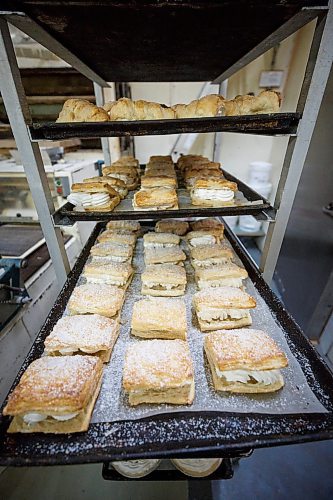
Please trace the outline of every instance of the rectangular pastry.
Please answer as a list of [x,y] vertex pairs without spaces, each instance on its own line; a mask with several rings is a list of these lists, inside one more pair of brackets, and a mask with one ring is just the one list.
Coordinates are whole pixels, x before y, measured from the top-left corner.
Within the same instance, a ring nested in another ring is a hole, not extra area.
[[169,165],[173,167],[174,165],[171,155],[152,155],[149,159],[149,161],[147,165],[160,164],[165,164]]
[[142,189],[134,194],[133,201],[133,208],[136,210],[153,210],[174,209],[178,209],[178,200],[176,190],[162,187],[157,187],[159,188]]
[[243,280],[248,277],[248,273],[244,268],[240,267],[233,263],[229,262],[230,263],[219,265],[213,266],[206,268],[200,268],[196,269],[195,276],[198,287],[201,290],[205,288],[220,287],[229,286],[233,287],[242,288],[243,286]]
[[214,207],[230,205],[234,205],[235,201],[234,199],[237,189],[237,184],[233,182],[225,180],[218,180],[214,179],[210,180],[198,179],[195,183],[190,193],[191,199],[193,205],[199,205],[203,206]]
[[107,229],[112,230],[127,230],[136,233],[140,232],[141,227],[140,222],[136,221],[128,220],[118,220],[114,221],[109,221],[106,226]]
[[138,185],[139,179],[137,169],[133,167],[113,165],[114,166],[107,166],[102,168],[103,176],[110,176],[121,180],[125,183],[128,190],[135,190]]
[[[153,178],[161,176],[172,180],[166,182],[171,182],[176,185],[175,186],[176,188],[177,182],[177,177],[176,173],[173,169],[169,168],[161,167],[153,167],[149,168],[147,167],[144,173],[144,177],[147,178]],[[173,186],[168,186],[171,187]]]
[[207,245],[196,247],[191,248],[191,260],[192,266],[196,269],[201,268],[205,268],[230,262],[234,255],[232,249],[228,245],[224,244],[217,244],[213,245]]
[[222,287],[218,288],[207,288],[194,294],[193,302],[201,332],[223,329],[231,329],[252,325],[252,320],[249,309],[256,307],[256,302],[254,298],[239,288],[231,287]]
[[105,363],[110,360],[111,354],[119,333],[119,321],[98,315],[94,314],[91,315],[82,315],[64,316],[58,321],[51,332],[46,338],[44,342],[45,349],[44,353],[48,355],[64,355],[83,354],[96,355]]
[[179,220],[169,219],[165,219],[157,222],[155,226],[155,232],[160,233],[172,233],[181,236],[185,235],[188,231],[189,230],[189,226],[188,222]]
[[146,233],[143,237],[144,249],[153,248],[168,248],[174,247],[179,245],[180,241],[180,237],[174,234],[168,233],[158,233],[152,232]]
[[140,167],[139,160],[132,156],[128,155],[129,156],[123,156],[119,158],[119,159],[112,163],[112,166],[128,166],[136,168],[136,169]]
[[170,248],[149,248],[145,249],[144,260],[146,265],[168,263],[179,264],[183,265],[183,261],[185,261],[186,257],[185,253],[181,250],[179,246],[175,246]]
[[134,270],[130,263],[110,262],[106,264],[102,265],[99,261],[91,262],[86,264],[84,269],[83,276],[87,281],[89,283],[106,284],[111,285],[115,285],[122,288],[127,288],[132,278]]
[[97,211],[101,212],[112,211],[120,202],[120,195],[112,187],[105,183],[97,182],[92,182],[90,183],[76,183],[71,185],[71,192],[67,199],[67,201],[77,207],[81,207],[86,211]]
[[214,232],[219,231],[220,232],[220,236],[222,237],[224,232],[224,224],[220,221],[218,219],[211,217],[213,218],[209,218],[201,219],[191,222],[191,227],[193,231],[208,230],[214,229],[216,231]]
[[133,233],[125,233],[119,232],[112,230],[105,230],[98,236],[97,241],[100,242],[107,242],[115,244],[126,245],[130,245],[134,247],[136,242],[137,236]]
[[204,349],[209,363],[215,390],[236,393],[265,393],[277,391],[283,387],[284,381],[280,369],[288,366],[288,361],[285,355],[271,337],[263,331],[245,328],[237,330],[222,330],[207,334],[204,340]]
[[174,189],[177,187],[177,183],[175,178],[166,175],[160,174],[156,175],[145,175],[141,177],[141,186],[143,189],[161,187],[167,188]]
[[175,299],[155,297],[151,297],[134,303],[131,326],[131,333],[136,336],[144,338],[177,339],[186,340],[187,328],[185,302],[181,299]]
[[130,262],[132,258],[133,252],[133,246],[126,244],[118,244],[106,242],[98,243],[91,247],[90,253],[95,261],[96,262],[99,260],[114,262]]
[[100,390],[103,370],[103,363],[97,356],[46,356],[32,362],[22,376],[18,384],[10,395],[3,411],[3,415],[9,415],[14,417],[8,429],[9,433],[21,432],[26,433],[39,432],[56,434],[82,432],[88,429],[93,409]]
[[158,340],[154,339],[136,343],[129,346],[126,352],[123,375],[123,385],[124,391],[128,394],[129,404],[133,406],[145,403],[159,403],[182,404],[187,405],[193,402],[195,389],[194,384],[194,377],[193,366],[190,351],[187,342],[180,340]]
[[124,300],[125,294],[124,290],[116,286],[104,284],[96,284],[88,283],[75,287],[68,303],[68,310],[71,315],[82,314],[99,314],[111,318],[116,317],[121,310]]
[[107,184],[117,192],[121,199],[123,199],[127,196],[128,192],[126,185],[122,180],[109,176],[96,176],[89,178],[83,179],[83,183],[87,183],[96,182],[103,183]]
[[152,265],[148,265],[141,276],[142,284],[142,289],[141,291],[142,295],[161,296],[179,296],[184,295],[187,281],[186,272],[183,266],[172,264],[156,264]]
[[220,238],[219,233],[215,234],[213,229],[211,230],[205,230],[191,231],[187,234],[186,238],[189,244],[193,247],[212,245],[217,244],[220,242]]

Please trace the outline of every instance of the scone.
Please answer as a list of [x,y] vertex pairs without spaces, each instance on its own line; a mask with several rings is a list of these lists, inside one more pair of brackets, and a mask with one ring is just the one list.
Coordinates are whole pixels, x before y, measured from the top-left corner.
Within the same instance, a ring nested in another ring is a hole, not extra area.
[[75,287],[67,305],[70,315],[83,314],[99,314],[106,317],[113,318],[117,316],[121,309],[124,301],[125,294],[124,290],[116,286],[101,284],[96,284],[88,283]]
[[238,328],[252,325],[252,320],[249,310],[256,307],[256,303],[255,299],[245,292],[238,288],[230,287],[222,287],[218,288],[207,288],[194,294],[193,302],[201,332],[223,329],[229,329]]
[[155,210],[178,209],[178,201],[177,194],[175,189],[170,189],[161,187],[157,187],[159,188],[142,189],[134,194],[133,201],[133,208],[136,210]]
[[168,233],[159,233],[152,232],[146,233],[143,237],[144,249],[153,248],[170,248],[178,246],[180,242],[180,237],[174,234]]
[[192,230],[196,231],[205,230],[209,230],[213,229],[216,231],[220,231],[220,235],[222,238],[224,231],[224,224],[215,218],[211,218],[200,219],[190,223],[191,225]]
[[195,205],[214,207],[234,205],[235,201],[234,199],[237,189],[237,184],[233,182],[225,180],[218,180],[214,179],[210,180],[198,179],[194,184],[190,193],[192,204]]
[[127,196],[128,192],[126,185],[122,180],[109,176],[97,176],[89,178],[83,179],[83,183],[88,183],[95,182],[104,183],[108,185],[112,188],[117,192],[121,199],[123,199]]
[[166,403],[182,405],[187,405],[192,403],[194,398],[194,377],[193,366],[189,348],[186,341],[178,340],[148,340],[130,345],[126,351],[123,375],[123,387],[129,398],[129,404],[133,406],[144,403]]
[[153,175],[145,174],[145,175],[141,177],[141,185],[142,189],[155,188],[160,187],[174,189],[177,187],[177,182],[175,177],[171,177],[158,172],[159,173],[157,173]]
[[204,348],[209,363],[215,390],[237,393],[265,393],[277,391],[283,387],[284,381],[280,369],[288,366],[288,361],[285,355],[271,337],[263,331],[245,328],[237,330],[221,330],[205,335]]
[[224,264],[230,262],[234,255],[232,249],[228,245],[224,244],[216,244],[214,245],[207,245],[191,248],[191,262],[192,266],[196,269],[203,268],[207,268],[213,266]]
[[230,263],[219,265],[213,266],[206,268],[197,268],[195,273],[195,277],[199,290],[207,288],[212,288],[228,286],[240,288],[244,287],[243,286],[243,280],[248,277],[248,273],[244,268],[240,267],[233,263],[229,262]]
[[112,262],[103,265],[99,262],[95,262],[91,261],[90,263],[87,263],[84,269],[83,276],[87,281],[87,283],[92,283],[114,285],[126,289],[132,279],[134,270],[130,263]]
[[137,221],[125,220],[120,220],[116,221],[109,221],[106,226],[107,229],[112,230],[126,230],[130,231],[134,233],[139,233],[141,228],[140,224],[141,223]]
[[132,260],[133,250],[133,245],[112,243],[106,241],[102,243],[98,243],[91,247],[90,254],[92,255],[95,262],[99,261],[104,262],[129,262]]
[[82,315],[64,316],[58,321],[51,332],[46,338],[44,342],[45,349],[44,353],[48,355],[64,355],[83,354],[96,355],[104,362],[109,362],[113,348],[119,333],[119,321],[95,314],[92,315]]
[[155,232],[160,233],[172,233],[181,236],[185,235],[188,231],[189,229],[189,225],[187,222],[178,220],[170,219],[163,219],[165,220],[158,221],[155,226]]
[[173,299],[167,298],[153,297],[135,302],[133,309],[131,328],[132,335],[144,338],[177,339],[186,340],[187,329],[186,316],[186,311],[185,302],[181,299]]
[[220,238],[219,233],[215,234],[213,229],[211,230],[205,230],[191,231],[187,234],[186,238],[189,244],[193,247],[203,246],[210,245],[218,244],[220,242]]
[[71,192],[67,199],[68,202],[77,207],[81,207],[86,211],[96,211],[100,212],[111,211],[120,203],[120,195],[112,187],[105,183],[99,182],[93,182],[89,183],[80,183],[72,184],[71,188]]
[[103,367],[102,361],[97,356],[78,356],[62,356],[56,357],[46,356],[32,362],[22,376],[18,384],[9,397],[2,414],[14,417],[8,429],[8,433],[29,433],[36,432],[62,434],[82,432],[88,429],[92,412],[101,386]]
[[171,155],[152,155],[149,159],[147,166],[148,165],[155,165],[157,164],[170,165],[172,168],[174,165]]
[[141,274],[142,285],[142,289],[141,291],[142,295],[159,296],[179,296],[184,295],[187,281],[186,272],[183,266],[172,264],[154,264],[152,265],[147,265],[145,271]]
[[112,230],[105,230],[98,236],[97,241],[100,242],[107,242],[111,243],[124,245],[124,244],[133,246],[134,248],[136,241],[136,234],[130,233],[125,233],[119,232]]
[[146,265],[154,264],[167,263],[179,264],[183,265],[183,261],[185,261],[186,257],[185,253],[181,250],[179,246],[175,246],[170,248],[149,248],[145,249],[144,260]]

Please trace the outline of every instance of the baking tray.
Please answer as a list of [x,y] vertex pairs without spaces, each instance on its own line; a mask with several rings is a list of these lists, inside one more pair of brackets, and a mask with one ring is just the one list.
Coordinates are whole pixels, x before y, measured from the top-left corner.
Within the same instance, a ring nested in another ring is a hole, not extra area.
[[266,135],[283,135],[296,133],[298,124],[301,117],[300,113],[273,113],[254,115],[210,117],[181,119],[148,120],[136,121],[116,121],[93,123],[58,123],[54,122],[40,123],[34,123],[29,127],[32,141],[73,138],[110,137],[133,136],[160,135],[192,133],[231,132],[247,134]]
[[190,202],[190,198],[187,190],[183,189],[177,189],[180,208],[175,210],[161,210],[147,211],[133,210],[132,203],[133,191],[111,212],[93,212],[75,211],[73,204],[67,203],[64,205],[53,214],[53,218],[56,225],[72,225],[77,221],[101,221],[129,219],[136,220],[172,218],[203,217],[237,215],[258,215],[262,214],[264,220],[274,220],[276,211],[265,198],[250,187],[223,169],[224,176],[229,180],[237,183],[239,191],[246,200],[243,200],[244,204],[240,205],[210,208],[193,206]]
[[[327,439],[333,438],[333,376],[324,362],[303,334],[298,326],[262,278],[251,258],[246,253],[245,249],[226,226],[226,235],[246,268],[252,281],[271,312],[286,332],[286,338],[291,349],[301,364],[306,362],[305,374],[308,383],[320,402],[326,407],[328,413],[286,414],[282,415],[262,414],[243,414],[231,412],[183,412],[159,415],[138,420],[121,421],[113,423],[108,422],[91,424],[87,433],[62,436],[37,434],[6,434],[10,418],[4,416],[0,420],[0,465],[45,465],[87,463],[140,458],[198,457],[232,457],[247,449]],[[43,352],[43,341],[65,310],[66,304],[81,273],[92,246],[104,224],[98,223],[94,230],[69,276],[61,292],[14,383],[16,385],[25,368]]]

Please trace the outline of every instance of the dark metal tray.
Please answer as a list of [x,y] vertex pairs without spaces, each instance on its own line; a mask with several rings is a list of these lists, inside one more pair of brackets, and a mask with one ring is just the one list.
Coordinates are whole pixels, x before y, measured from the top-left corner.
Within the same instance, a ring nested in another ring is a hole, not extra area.
[[[305,358],[310,370],[305,370],[307,382],[319,400],[329,412],[325,413],[289,414],[280,415],[272,414],[245,414],[226,412],[182,412],[145,418],[140,420],[98,423],[91,424],[87,432],[73,435],[13,434],[5,433],[9,423],[9,417],[0,417],[0,465],[41,465],[86,463],[139,458],[158,457],[162,458],[177,457],[232,457],[247,449],[327,439],[333,438],[333,376],[324,362],[305,337],[298,326],[262,278],[255,265],[233,233],[226,226],[226,234],[248,272],[251,279],[270,310],[287,333],[286,338],[293,353],[302,365]],[[43,341],[63,313],[68,300],[84,266],[90,250],[103,226],[100,222],[95,228],[77,261],[13,385],[15,386],[27,365],[43,353]]]
[[57,0],[2,0],[1,9],[8,12],[19,11],[21,15],[9,15],[8,20],[43,44],[52,52],[68,61],[70,56],[72,65],[83,72],[87,67],[106,82],[167,81],[210,81],[219,77],[223,80],[228,77],[223,75],[232,67],[234,72],[280,42],[312,19],[319,11],[314,7],[327,6],[328,0],[240,0],[236,1],[216,0],[151,0],[129,1],[73,0],[66,2]]
[[70,138],[110,137],[129,136],[164,135],[170,134],[191,133],[230,132],[261,135],[279,135],[296,133],[299,120],[301,116],[299,113],[276,113],[270,114],[235,116],[226,116],[206,118],[173,119],[161,120],[123,121],[116,121],[93,123],[58,123],[54,122],[40,123],[34,123],[29,127],[32,140],[52,140]]
[[195,206],[186,204],[184,205],[180,204],[180,208],[176,210],[165,210],[143,211],[133,209],[131,200],[128,197],[124,200],[111,212],[94,212],[74,211],[74,206],[68,202],[64,205],[53,214],[54,221],[56,225],[72,225],[77,221],[101,221],[129,219],[136,220],[170,218],[199,217],[242,215],[250,214],[256,216],[262,214],[263,220],[273,220],[275,217],[275,210],[266,199],[240,180],[224,170],[223,169],[224,176],[229,180],[237,183],[239,190],[250,203],[242,205],[208,208]]

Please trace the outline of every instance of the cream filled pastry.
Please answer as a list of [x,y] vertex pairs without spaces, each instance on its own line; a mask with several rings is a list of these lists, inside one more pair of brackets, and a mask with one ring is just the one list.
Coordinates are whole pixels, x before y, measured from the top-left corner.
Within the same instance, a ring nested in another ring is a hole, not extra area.
[[234,203],[235,192],[237,191],[237,184],[223,179],[199,179],[194,183],[191,193],[192,205],[217,206],[229,205]]
[[247,278],[248,275],[246,270],[230,262],[229,263],[220,265],[213,266],[206,268],[197,268],[195,274],[196,281],[200,290],[205,288],[214,287],[219,287],[228,286],[240,288],[243,286],[243,280]]
[[87,182],[83,183],[77,183],[72,185],[70,194],[67,199],[69,202],[75,206],[84,208],[87,211],[112,211],[120,202],[120,195],[109,185],[102,182]]
[[100,389],[103,369],[103,362],[96,356],[60,356],[56,357],[46,356],[32,362],[22,376],[18,384],[9,397],[3,413],[14,417],[7,432],[13,433],[18,432],[29,433],[33,432],[54,433],[70,433],[86,431],[88,428],[92,412]]
[[141,274],[142,285],[142,289],[141,291],[142,295],[161,296],[179,296],[184,295],[187,281],[186,272],[183,266],[172,264],[154,264],[152,265],[147,265],[145,271]]
[[251,325],[252,321],[249,310],[257,306],[255,299],[239,288],[225,286],[217,288],[205,288],[194,295],[193,302],[201,331],[211,331],[221,329],[229,329],[238,328]]
[[242,328],[238,330],[221,330],[205,335],[204,348],[210,367],[215,390],[239,393],[258,393],[273,392],[282,388],[284,384],[283,376],[280,370],[288,365],[287,358],[272,338],[266,333],[260,330]]

